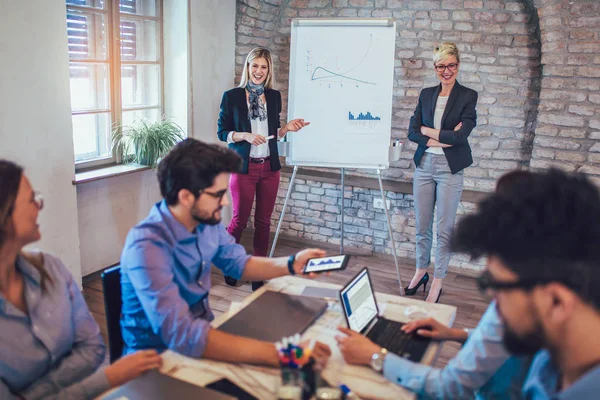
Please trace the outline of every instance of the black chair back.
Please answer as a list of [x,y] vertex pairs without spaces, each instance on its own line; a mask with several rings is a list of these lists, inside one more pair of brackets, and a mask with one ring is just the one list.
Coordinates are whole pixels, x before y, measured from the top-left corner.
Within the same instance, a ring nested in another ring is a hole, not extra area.
[[121,281],[120,265],[105,270],[101,275],[102,281],[108,335],[110,363],[112,364],[121,357],[124,344],[122,337],[120,325],[120,320],[122,304],[121,287]]

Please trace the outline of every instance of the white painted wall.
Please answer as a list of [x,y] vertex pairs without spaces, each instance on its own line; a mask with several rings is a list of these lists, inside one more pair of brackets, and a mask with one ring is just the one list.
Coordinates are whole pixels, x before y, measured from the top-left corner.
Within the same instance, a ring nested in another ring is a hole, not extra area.
[[0,157],[15,161],[26,168],[26,173],[35,188],[43,193],[45,198],[45,208],[40,214],[42,240],[33,246],[55,254],[67,265],[79,283],[81,276],[76,189],[71,183],[74,177],[74,155],[70,106],[68,56],[65,10],[64,0],[39,0],[15,1],[1,0],[0,5],[0,105]]
[[191,136],[199,140],[213,143],[218,141],[216,134],[217,121],[220,103],[223,92],[234,87],[235,49],[235,30],[236,0],[190,0],[191,55],[192,67],[192,99],[193,131]]
[[81,184],[77,186],[77,199],[79,218],[79,235],[81,242],[81,260],[83,276],[87,275],[119,262],[120,257],[127,233],[132,227],[147,216],[152,206],[161,199],[159,188],[154,170],[145,170],[126,175],[112,177],[105,179]]
[[[192,123],[190,136],[202,141],[210,143],[220,142],[216,135],[220,102],[223,92],[234,87],[235,65],[235,36],[236,0],[190,0],[190,51],[192,70],[191,76],[192,88]],[[225,207],[222,212],[223,223],[227,225],[231,219],[231,207]]]

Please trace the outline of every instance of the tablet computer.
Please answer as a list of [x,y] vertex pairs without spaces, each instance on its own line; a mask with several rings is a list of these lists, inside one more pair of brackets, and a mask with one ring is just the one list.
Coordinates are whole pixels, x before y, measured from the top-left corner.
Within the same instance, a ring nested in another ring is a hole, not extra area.
[[306,274],[312,272],[323,272],[335,270],[341,270],[345,269],[349,260],[350,256],[348,255],[339,255],[335,256],[331,256],[319,258],[309,259],[303,271]]

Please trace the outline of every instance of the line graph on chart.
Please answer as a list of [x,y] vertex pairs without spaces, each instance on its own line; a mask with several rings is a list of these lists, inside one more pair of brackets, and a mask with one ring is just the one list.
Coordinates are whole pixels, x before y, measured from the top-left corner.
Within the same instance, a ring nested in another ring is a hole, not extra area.
[[[367,63],[374,43],[372,34],[371,33],[366,49],[362,51],[361,55],[356,63],[348,68],[343,68],[339,65],[345,62],[340,60],[339,55],[330,56],[322,60],[316,60],[317,57],[311,49],[306,49],[305,71],[310,77],[310,81],[322,85],[344,88],[344,84],[347,87],[359,87],[362,85],[377,85],[368,73],[356,71],[361,67],[365,67],[365,63]],[[353,51],[353,55],[359,52]],[[366,71],[366,68],[361,69]]]

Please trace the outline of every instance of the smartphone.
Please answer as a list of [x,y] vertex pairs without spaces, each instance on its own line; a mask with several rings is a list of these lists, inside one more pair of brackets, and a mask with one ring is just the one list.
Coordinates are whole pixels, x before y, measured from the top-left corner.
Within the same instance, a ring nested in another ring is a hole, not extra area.
[[331,256],[319,258],[309,259],[304,269],[303,273],[307,274],[311,272],[322,272],[336,270],[341,270],[345,269],[349,260],[350,256],[348,255],[338,255],[334,256]]

